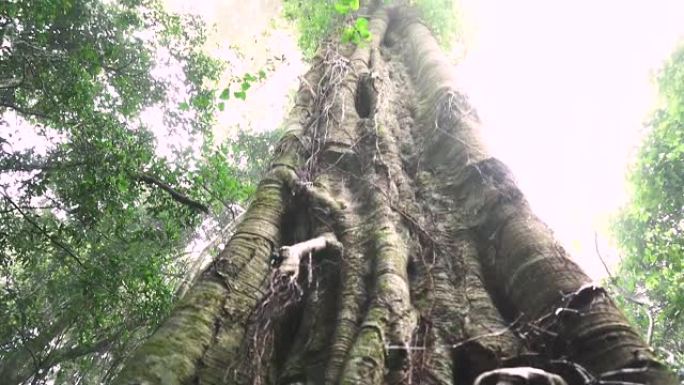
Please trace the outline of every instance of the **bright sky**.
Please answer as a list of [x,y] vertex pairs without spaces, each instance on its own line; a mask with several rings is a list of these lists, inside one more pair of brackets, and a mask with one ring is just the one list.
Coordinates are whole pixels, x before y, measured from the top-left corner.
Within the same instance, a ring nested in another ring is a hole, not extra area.
[[549,224],[563,244],[593,278],[605,277],[605,272],[594,250],[594,231],[598,232],[603,256],[615,263],[618,254],[608,245],[607,219],[626,199],[625,170],[643,131],[643,123],[656,101],[656,91],[651,82],[652,75],[684,35],[684,2],[671,0],[577,0],[569,1],[519,0],[515,1],[462,0],[467,26],[467,56],[458,68],[463,85],[483,122],[483,134],[491,152],[511,167],[521,187],[538,215]]
[[229,84],[231,76],[241,77],[246,73],[256,74],[260,70],[267,70],[267,80],[253,85],[249,90],[245,101],[233,98],[227,102],[224,112],[218,115],[218,124],[215,134],[217,142],[234,133],[239,129],[261,132],[275,129],[281,124],[289,108],[289,95],[297,89],[299,82],[298,77],[308,69],[297,46],[296,30],[281,16],[282,0],[199,0],[190,2],[186,0],[165,0],[166,5],[173,11],[190,13],[200,15],[209,25],[213,25],[206,48],[209,53],[228,62],[228,70],[219,86],[224,87]]
[[[584,0],[562,1],[534,0],[460,0],[466,25],[467,57],[457,68],[462,84],[483,121],[483,134],[491,152],[511,167],[532,206],[586,271],[596,280],[606,274],[594,250],[594,233],[598,232],[603,256],[614,266],[618,255],[607,241],[606,220],[626,199],[625,173],[629,158],[638,142],[645,118],[654,105],[656,94],[651,82],[652,75],[684,35],[684,0]],[[172,9],[200,14],[210,23],[216,23],[216,31],[208,48],[218,55],[229,60],[235,74],[258,70],[269,57],[285,55],[287,64],[280,64],[264,83],[249,92],[247,102],[232,101],[220,119],[219,138],[237,127],[250,127],[258,131],[277,127],[286,111],[288,94],[296,85],[305,67],[296,48],[296,37],[279,16],[280,1],[208,0],[197,1],[167,0]]]

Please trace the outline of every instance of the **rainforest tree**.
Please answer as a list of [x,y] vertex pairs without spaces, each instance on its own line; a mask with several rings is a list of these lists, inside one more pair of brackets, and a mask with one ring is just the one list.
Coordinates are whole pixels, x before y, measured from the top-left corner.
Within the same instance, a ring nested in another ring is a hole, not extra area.
[[367,25],[347,17],[348,28],[368,27],[370,39],[355,45],[332,40],[321,45],[301,86],[270,166],[232,239],[157,331],[129,358],[115,384],[350,384],[416,383],[425,384],[601,383],[675,384],[671,377],[601,287],[594,286],[554,239],[551,232],[531,211],[506,166],[486,153],[478,137],[478,117],[458,88],[451,69],[430,31],[406,8],[375,2],[376,6],[359,11],[370,20]]

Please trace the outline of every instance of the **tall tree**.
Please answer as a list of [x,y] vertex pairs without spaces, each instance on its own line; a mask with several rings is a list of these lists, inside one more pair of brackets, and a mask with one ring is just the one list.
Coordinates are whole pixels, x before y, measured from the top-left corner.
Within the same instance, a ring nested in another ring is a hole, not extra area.
[[533,214],[505,165],[485,152],[477,134],[478,116],[457,88],[453,73],[430,31],[405,9],[378,5],[368,23],[351,20],[344,33],[358,34],[358,46],[324,43],[303,80],[281,142],[251,204],[230,242],[161,327],[128,361],[115,384],[368,384],[399,383],[470,384],[554,383],[675,384],[673,380],[600,286],[594,286],[553,238],[551,231]]

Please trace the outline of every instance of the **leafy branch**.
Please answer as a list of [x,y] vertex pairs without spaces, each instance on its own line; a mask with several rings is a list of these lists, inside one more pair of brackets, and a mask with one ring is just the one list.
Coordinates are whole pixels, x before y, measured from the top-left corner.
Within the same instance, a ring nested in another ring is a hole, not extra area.
[[69,256],[77,262],[80,267],[84,267],[84,265],[80,258],[67,246],[61,242],[61,241],[51,234],[43,227],[39,224],[7,195],[4,192],[3,195],[4,199],[33,227],[37,230],[43,235],[53,244],[63,251]]

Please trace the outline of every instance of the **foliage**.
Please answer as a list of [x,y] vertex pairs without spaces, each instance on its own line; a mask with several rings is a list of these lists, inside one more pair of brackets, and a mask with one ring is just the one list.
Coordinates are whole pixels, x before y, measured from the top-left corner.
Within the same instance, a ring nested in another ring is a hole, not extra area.
[[258,134],[239,131],[235,138],[230,138],[217,146],[205,146],[203,158],[204,164],[187,174],[191,183],[209,187],[215,204],[214,211],[219,211],[223,208],[229,208],[230,204],[237,202],[244,202],[251,196],[262,176],[262,171],[266,169],[269,156],[273,151],[276,143],[281,134],[280,130]]
[[[199,19],[168,14],[157,0],[126,1],[57,0],[43,1],[12,0],[0,6],[0,156],[0,356],[0,378],[6,381],[38,383],[52,377],[59,383],[99,383],[111,376],[133,345],[140,341],[168,312],[174,299],[174,282],[182,275],[176,259],[206,210],[216,212],[233,202],[245,201],[254,187],[240,180],[240,171],[224,163],[227,155],[215,151],[210,134],[220,93],[209,87],[221,74],[222,64],[201,53],[205,31]],[[257,77],[244,75],[239,86],[243,94]],[[159,155],[164,140],[172,153]]]
[[319,44],[332,32],[334,24],[337,20],[338,14],[335,8],[336,0],[284,0],[284,13],[287,18],[294,21],[299,31],[299,45],[304,55],[309,58],[313,57]]
[[371,34],[368,28],[368,19],[362,17],[358,17],[353,25],[345,27],[342,32],[342,36],[341,39],[343,43],[354,43],[355,45],[359,45],[363,43],[371,40]]
[[357,11],[359,8],[360,4],[359,0],[338,0],[334,5],[334,7],[337,12],[341,14],[346,14],[353,11]]
[[[359,0],[285,0],[284,4],[285,16],[289,19],[294,21],[300,33],[299,44],[306,57],[313,57],[318,45],[322,41],[335,30],[334,26],[340,23],[339,16],[344,15],[357,11],[361,5]],[[461,27],[458,10],[458,3],[453,0],[412,0],[408,2],[415,7],[424,21],[433,31],[438,40],[444,47],[449,48],[453,42],[461,33]],[[371,39],[368,29],[368,20],[363,17],[359,17],[354,24],[344,27],[341,31],[342,42],[360,44]],[[385,0],[389,4],[392,0]]]
[[[240,84],[239,91],[233,92],[233,96],[239,99],[246,100],[246,93],[251,87],[253,82],[257,81],[262,80],[267,76],[264,70],[260,70],[257,76],[249,73],[245,73],[241,78],[233,78],[232,83]],[[222,99],[227,100],[230,93],[229,86],[222,91],[221,96]]]
[[458,1],[452,0],[411,0],[410,3],[416,7],[420,14],[421,18],[432,31],[435,36],[442,46],[446,48],[450,48],[456,38],[462,34],[461,28],[462,28],[459,17]]
[[662,99],[662,107],[656,110],[650,123],[650,129],[639,151],[636,163],[630,175],[630,180],[633,191],[631,202],[619,215],[614,226],[618,240],[625,254],[620,270],[618,284],[629,292],[638,294],[648,304],[641,306],[622,300],[625,310],[645,331],[648,323],[647,312],[653,313],[655,323],[652,343],[668,362],[684,370],[684,282],[684,195],[681,190],[684,183],[684,45],[677,49],[659,74],[658,83]]
[[[239,90],[232,93],[235,98],[243,100],[246,100],[247,92],[251,87],[254,82],[264,80],[266,77],[266,70],[259,70],[257,74],[246,73],[241,77],[233,76],[230,81],[227,87],[223,88],[219,94],[216,90],[212,90],[210,94],[213,98],[213,104],[221,111],[225,111],[225,101],[229,100],[231,96],[231,86],[239,84]],[[179,105],[179,109],[182,111],[188,111],[192,102],[183,101]],[[202,107],[205,109],[208,105]]]
[[[306,57],[312,58],[318,46],[334,30],[334,26],[340,21],[340,17],[359,10],[360,0],[327,0],[317,1],[285,0],[285,16],[289,19],[295,21],[300,32],[299,45]],[[368,27],[368,19],[359,16],[353,25],[344,27],[341,31],[341,42],[346,43],[353,43],[357,45],[370,40],[371,36]]]

